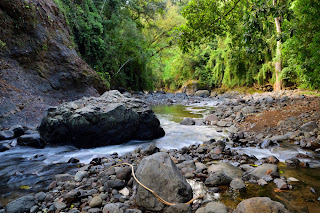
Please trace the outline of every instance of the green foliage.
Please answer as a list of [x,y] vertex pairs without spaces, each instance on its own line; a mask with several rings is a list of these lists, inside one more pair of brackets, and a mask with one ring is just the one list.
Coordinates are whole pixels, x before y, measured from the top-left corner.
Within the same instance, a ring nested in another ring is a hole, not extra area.
[[0,41],[0,47],[5,47],[6,45],[6,43],[1,40]]
[[[313,0],[277,0],[275,6],[272,0],[263,1],[259,0],[192,0],[188,1],[172,0],[132,0],[128,1],[116,0],[81,0],[77,1],[61,0],[55,0],[65,15],[79,53],[99,74],[107,83],[111,87],[123,87],[135,90],[158,88],[165,88],[169,90],[178,90],[186,81],[195,80],[211,88],[232,88],[237,87],[270,84],[275,83],[275,61],[283,60],[283,69],[280,76],[286,86],[298,86],[313,89],[320,89],[320,3]],[[282,33],[277,33],[275,25],[275,17],[280,17]],[[277,43],[280,39],[282,43],[282,55],[277,55]]]
[[291,3],[291,8],[294,18],[289,22],[285,22],[288,40],[284,44],[284,49],[283,53],[285,56],[285,60],[287,68],[284,70],[289,74],[294,76],[292,83],[296,83],[302,87],[312,89],[320,89],[320,56],[319,52],[320,46],[320,2],[312,0],[296,0]]
[[[162,2],[157,0],[151,1],[131,0],[133,1],[109,0],[98,0],[94,1],[88,0],[73,1],[65,0],[55,0],[65,15],[69,26],[72,32],[78,51],[84,59],[106,82],[111,87],[117,88],[122,87],[135,90],[152,89],[153,74],[147,64],[150,59],[151,53],[148,48],[148,44],[142,32],[144,26],[143,21],[148,19],[152,19],[154,15],[161,11]],[[124,66],[122,66],[129,60],[131,60]]]
[[261,68],[260,68],[258,73],[255,79],[259,85],[263,85],[267,83],[271,83],[272,84],[274,83],[274,79],[272,79],[272,74],[273,68],[270,62],[268,63],[266,63],[262,64]]

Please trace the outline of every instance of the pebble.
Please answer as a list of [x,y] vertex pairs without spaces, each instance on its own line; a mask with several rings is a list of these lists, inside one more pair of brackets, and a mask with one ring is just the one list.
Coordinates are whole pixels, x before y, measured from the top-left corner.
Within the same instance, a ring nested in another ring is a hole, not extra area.
[[232,180],[230,184],[230,187],[235,190],[239,190],[247,188],[246,187],[245,183],[240,179],[238,178],[236,178]]
[[286,180],[289,182],[298,182],[299,180],[293,177],[290,177]]
[[128,188],[126,188],[126,187],[122,189],[118,192],[121,194],[125,196],[129,196],[130,192]]
[[[58,201],[54,202],[53,206],[54,204],[55,209],[60,210],[64,209],[64,207],[65,209],[67,205],[63,202],[59,201]],[[48,209],[50,210],[50,209],[52,206]]]
[[257,182],[259,185],[264,186],[268,184],[265,180],[261,179],[260,178]]
[[56,176],[55,174],[55,179],[57,182],[61,182],[72,181],[74,179],[72,175],[68,174],[57,174]]
[[278,189],[285,190],[283,189],[288,189],[288,185],[287,184],[284,180],[278,178],[274,180],[274,183],[276,183]]
[[96,207],[100,207],[102,204],[102,200],[100,196],[94,196],[96,197],[92,197],[94,198],[90,201],[89,206],[92,208]]

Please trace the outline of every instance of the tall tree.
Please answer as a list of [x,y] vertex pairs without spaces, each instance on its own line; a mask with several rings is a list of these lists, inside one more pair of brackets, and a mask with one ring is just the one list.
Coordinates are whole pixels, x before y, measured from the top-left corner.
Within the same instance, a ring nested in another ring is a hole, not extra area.
[[[270,0],[266,1],[258,0],[248,0],[244,1],[238,0],[229,1],[219,0],[191,0],[187,7],[184,9],[183,14],[187,21],[186,25],[181,27],[182,34],[180,42],[182,50],[186,51],[196,45],[207,42],[218,36],[225,36],[228,32],[235,35],[240,33],[234,30],[238,29],[239,23],[242,23],[244,41],[243,45],[248,47],[247,51],[256,55],[267,45],[266,31],[270,32],[269,24],[269,20],[273,19],[275,32],[275,36],[277,40],[276,52],[273,56],[274,60],[275,79],[274,90],[281,90],[282,86],[281,76],[282,64],[282,60],[281,49],[282,45],[281,36],[282,38],[281,21],[283,20],[283,16],[287,11],[286,6],[283,0]],[[243,22],[243,17],[246,17]]]
[[[276,80],[274,86],[274,90],[277,91],[281,90],[283,86],[282,84],[282,80],[280,77],[280,76],[282,69],[282,49],[281,32],[282,34],[280,19],[282,17],[277,16],[275,18],[274,17],[275,23],[277,34],[278,39],[277,40],[276,54],[275,61],[275,70]],[[277,6],[278,2],[281,1],[283,2],[283,0],[273,0],[273,6]]]

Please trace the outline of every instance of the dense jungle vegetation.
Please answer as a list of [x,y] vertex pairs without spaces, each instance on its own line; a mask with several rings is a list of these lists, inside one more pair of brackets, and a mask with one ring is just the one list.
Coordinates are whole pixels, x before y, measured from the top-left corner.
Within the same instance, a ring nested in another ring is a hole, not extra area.
[[161,88],[169,90],[176,90],[189,80],[198,80],[209,88],[247,86],[272,84],[277,91],[285,87],[299,87],[311,89],[320,89],[320,2],[316,0],[70,0],[55,0],[65,16],[73,36],[74,42],[78,51],[91,67],[98,72],[111,88],[123,87],[129,89],[136,90]]

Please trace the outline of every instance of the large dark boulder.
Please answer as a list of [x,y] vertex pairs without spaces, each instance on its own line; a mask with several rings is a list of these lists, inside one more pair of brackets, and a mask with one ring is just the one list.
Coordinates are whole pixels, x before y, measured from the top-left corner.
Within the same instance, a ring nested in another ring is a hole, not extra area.
[[53,107],[49,109],[46,117],[44,117],[39,128],[40,135],[47,143],[56,144],[71,144],[77,147],[86,148],[111,145],[120,144],[134,139],[139,140],[150,140],[164,136],[164,131],[161,127],[158,119],[151,109],[142,101],[137,99],[125,97],[119,91],[115,90],[104,93],[101,97],[82,98],[73,102],[65,103],[57,107]]
[[[160,197],[169,202],[177,204],[180,203],[185,203],[192,199],[192,189],[184,177],[176,166],[173,162],[170,157],[167,153],[159,152],[143,159],[140,164],[136,172],[136,176],[140,182],[144,184],[144,185],[157,193]],[[148,191],[138,184],[137,183],[136,203],[139,207],[147,210],[154,211],[160,211],[164,209],[165,205],[158,200],[152,193]]]
[[57,104],[62,100],[74,100],[86,96],[97,96],[106,90],[105,84],[102,80],[77,53],[73,44],[67,23],[63,14],[56,5],[54,0],[48,0],[44,1],[36,0],[1,0],[0,3],[0,113],[0,126],[9,127],[15,124],[20,124],[39,125],[44,111],[48,106]]

